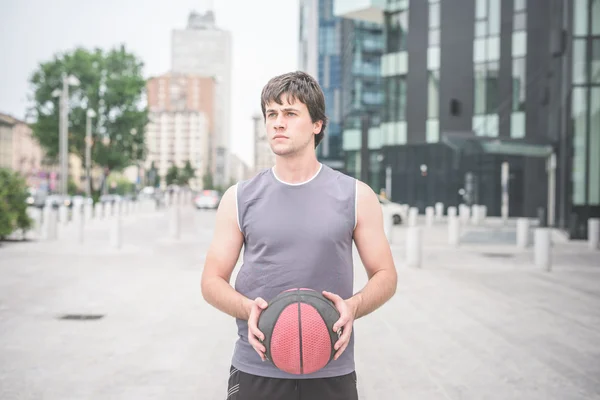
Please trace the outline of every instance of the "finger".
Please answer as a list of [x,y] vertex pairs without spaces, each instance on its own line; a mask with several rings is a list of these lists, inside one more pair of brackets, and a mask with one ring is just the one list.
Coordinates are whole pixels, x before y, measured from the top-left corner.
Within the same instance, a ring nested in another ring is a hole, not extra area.
[[349,317],[348,317],[344,315],[334,323],[333,327],[333,331],[337,333],[340,328],[341,327],[345,327],[349,320]]
[[324,291],[322,292],[325,297],[332,301],[337,305],[341,299],[341,297],[336,294],[326,291]]
[[334,357],[334,360],[336,360],[340,357],[347,347],[348,346],[348,342],[346,342],[336,353]]
[[263,309],[267,308],[268,304],[265,300],[260,297],[257,297],[255,300],[255,304],[256,304],[261,308],[259,309]]
[[266,350],[265,346],[254,337],[251,334],[249,337],[249,342],[256,351],[260,353],[264,353],[267,351]]
[[262,341],[264,341],[265,338],[263,333],[260,331],[256,325],[250,326],[250,323],[249,326],[249,330],[251,334],[251,336],[253,336]]

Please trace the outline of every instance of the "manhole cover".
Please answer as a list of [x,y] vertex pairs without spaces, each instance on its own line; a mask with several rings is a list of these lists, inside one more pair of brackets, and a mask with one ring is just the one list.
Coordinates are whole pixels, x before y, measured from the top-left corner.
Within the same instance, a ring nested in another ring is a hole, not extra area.
[[100,319],[104,317],[104,315],[84,314],[67,314],[58,318],[58,319],[65,320],[96,320]]
[[513,258],[514,256],[515,255],[504,253],[483,253],[481,254],[485,257],[492,258]]

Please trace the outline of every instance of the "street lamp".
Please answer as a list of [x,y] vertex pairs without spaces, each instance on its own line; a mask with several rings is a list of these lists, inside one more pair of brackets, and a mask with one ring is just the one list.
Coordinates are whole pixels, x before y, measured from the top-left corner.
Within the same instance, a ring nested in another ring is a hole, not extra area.
[[80,83],[78,79],[74,76],[63,73],[62,78],[62,89],[55,89],[52,93],[52,97],[60,97],[59,106],[59,149],[60,171],[60,192],[63,196],[68,194],[68,118],[69,110],[68,106],[69,94],[69,86],[78,86]]
[[91,156],[92,138],[92,134],[91,119],[97,116],[93,109],[87,109],[86,118],[86,151],[85,155],[87,180],[86,181],[86,192],[88,197],[90,197],[92,189],[91,186]]

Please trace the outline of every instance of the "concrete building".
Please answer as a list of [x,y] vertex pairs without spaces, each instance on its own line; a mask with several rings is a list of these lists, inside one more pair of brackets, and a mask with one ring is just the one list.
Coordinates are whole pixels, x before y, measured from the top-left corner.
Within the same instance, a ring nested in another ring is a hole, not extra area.
[[203,14],[193,12],[189,15],[186,29],[177,29],[172,32],[172,60],[171,73],[176,74],[188,74],[213,78],[217,84],[215,90],[214,120],[212,123],[213,139],[211,143],[211,158],[214,183],[219,186],[228,183],[228,157],[230,149],[231,88],[232,74],[232,54],[231,33],[221,29],[216,25],[215,16],[211,10]]
[[150,121],[146,133],[146,141],[148,148],[148,154],[144,168],[149,169],[153,163],[162,179],[172,165],[182,168],[188,160],[196,172],[196,181],[192,183],[195,187],[200,187],[203,176],[210,170],[214,177],[216,167],[212,161],[213,154],[212,147],[214,140],[214,112],[215,84],[212,78],[201,76],[170,73],[149,79],[147,83],[148,104]]
[[254,174],[266,169],[273,167],[275,163],[275,155],[271,149],[267,136],[264,118],[263,118],[262,114],[257,114],[253,116],[254,128],[254,164],[253,168]]
[[43,184],[47,179],[48,175],[43,167],[44,157],[44,153],[41,147],[37,141],[33,136],[33,132],[26,122],[17,119],[6,114],[0,113],[0,168],[6,168],[20,173],[26,180],[28,185],[36,188]]
[[230,178],[230,184],[239,182],[246,179],[250,178],[252,171],[248,165],[236,154],[232,153],[230,156],[230,169],[231,173]]
[[368,150],[380,162],[377,170],[371,169],[367,172],[377,174],[394,201],[405,202],[423,209],[439,200],[450,206],[460,203],[487,205],[489,215],[500,215],[504,209],[511,216],[543,217],[548,223],[568,230],[573,237],[585,237],[587,217],[600,215],[600,93],[599,64],[600,2],[593,0],[458,0],[454,1],[362,0],[351,1],[335,0],[335,15],[384,24],[386,41],[381,63],[381,74],[386,88],[381,129],[381,147]]

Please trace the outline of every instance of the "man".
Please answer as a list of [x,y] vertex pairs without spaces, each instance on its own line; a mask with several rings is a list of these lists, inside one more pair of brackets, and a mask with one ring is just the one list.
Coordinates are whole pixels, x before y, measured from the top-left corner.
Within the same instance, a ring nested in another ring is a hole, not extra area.
[[[378,309],[395,294],[397,276],[390,249],[383,228],[382,209],[374,192],[365,184],[319,163],[314,150],[323,137],[327,122],[323,92],[315,80],[304,72],[294,72],[272,78],[262,90],[261,105],[271,149],[276,155],[275,166],[227,190],[218,209],[214,237],[208,252],[202,278],[202,293],[206,301],[218,309],[236,318],[239,338],[236,344],[231,365],[227,398],[231,400],[277,400],[281,399],[340,400],[358,399],[355,374],[353,321]],[[321,292],[334,303],[341,316],[334,326],[334,332],[341,328],[343,332],[335,346],[335,357],[325,368],[308,375],[290,375],[276,368],[265,356],[266,350],[261,341],[264,337],[257,327],[258,317],[269,301],[284,290],[301,287],[310,288]],[[359,293],[353,294],[353,240],[356,245],[369,279],[367,284]],[[229,282],[239,256],[244,245],[244,261],[233,288]]]

